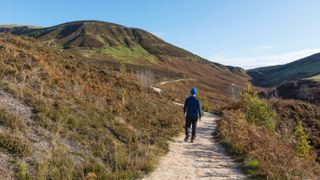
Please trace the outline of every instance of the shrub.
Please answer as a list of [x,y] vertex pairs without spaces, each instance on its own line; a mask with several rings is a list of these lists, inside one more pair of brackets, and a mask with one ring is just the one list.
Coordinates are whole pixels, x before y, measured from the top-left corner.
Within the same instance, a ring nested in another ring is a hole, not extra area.
[[319,179],[320,166],[315,162],[309,159],[299,157],[294,148],[291,144],[268,130],[253,123],[251,123],[246,120],[246,116],[242,109],[225,110],[223,114],[222,120],[217,122],[217,136],[223,143],[229,152],[231,151],[242,164],[244,172],[248,174],[250,179]]
[[252,93],[251,87],[250,84],[248,84],[246,92],[242,93],[239,100],[238,99],[238,104],[240,104],[245,107],[246,115],[246,119],[250,122],[254,123],[258,125],[263,126],[270,130],[274,131],[275,129],[275,124],[274,120],[276,116],[276,112],[273,110],[271,108],[267,103],[259,98],[256,93]]
[[296,150],[300,157],[306,157],[309,153],[311,149],[311,145],[310,147],[308,140],[308,136],[305,132],[303,127],[301,121],[299,121],[296,126],[295,129],[293,136],[293,137],[295,141],[296,146]]
[[275,130],[275,126],[274,119],[276,116],[276,115],[275,111],[272,110],[267,103],[261,100],[255,95],[254,94],[251,98],[250,96],[247,102],[246,113],[246,117],[249,122],[252,122],[258,124],[256,125],[261,125],[265,127],[270,130]]

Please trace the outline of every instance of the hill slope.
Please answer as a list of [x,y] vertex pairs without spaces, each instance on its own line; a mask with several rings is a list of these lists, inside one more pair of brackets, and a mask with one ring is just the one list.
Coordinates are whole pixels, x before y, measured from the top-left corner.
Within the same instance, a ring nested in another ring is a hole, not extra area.
[[257,69],[248,70],[247,72],[252,78],[252,83],[255,85],[264,87],[268,87],[277,86],[286,81],[294,80],[298,80],[298,79],[310,77],[315,75],[320,74],[320,52],[319,54],[315,54],[305,58],[283,65],[273,66],[269,67],[255,68]]
[[87,57],[107,57],[111,55],[115,60],[119,58],[123,60],[132,61],[144,59],[152,62],[158,58],[173,57],[177,57],[192,60],[202,59],[201,58],[189,52],[165,42],[159,38],[143,30],[135,28],[130,28],[120,25],[98,21],[76,21],[74,22],[70,22],[46,28],[34,29],[25,27],[19,31],[12,31],[13,34],[24,35],[30,36],[49,43],[54,44],[66,49],[71,49]]
[[[226,90],[233,84],[243,88],[248,78],[246,73],[243,69],[236,67],[231,67],[208,61],[192,53],[168,43],[146,31],[135,28],[131,28],[116,24],[98,21],[77,21],[62,24],[46,28],[34,29],[28,29],[24,31],[12,32],[13,34],[30,36],[42,41],[49,45],[59,49],[64,49],[76,55],[80,55],[96,65],[107,68],[110,66],[119,66],[119,64],[125,64],[127,71],[138,68],[147,69],[157,73],[166,78],[173,78],[172,74],[179,75],[175,78],[191,78],[197,80],[201,85],[205,85],[208,90],[214,93],[212,97],[219,97],[218,102],[222,104],[229,97]],[[190,87],[198,84],[190,84],[183,89],[184,92],[188,92]],[[224,96],[222,99],[218,96]]]
[[320,85],[319,74],[318,76],[314,76],[309,78],[298,79],[300,80],[286,82],[279,86],[268,95],[270,96],[275,96],[280,97],[284,99],[298,99],[312,103],[316,104],[320,104]]
[[51,48],[37,40],[25,37],[19,37],[8,34],[0,34],[0,97],[1,101],[0,108],[0,179],[36,179],[89,179],[93,176],[99,179],[135,179],[150,171],[156,157],[166,151],[168,138],[178,133],[181,127],[181,118],[178,118],[180,109],[165,98],[143,87],[135,74],[120,73],[93,66],[82,58],[71,54],[63,50]]

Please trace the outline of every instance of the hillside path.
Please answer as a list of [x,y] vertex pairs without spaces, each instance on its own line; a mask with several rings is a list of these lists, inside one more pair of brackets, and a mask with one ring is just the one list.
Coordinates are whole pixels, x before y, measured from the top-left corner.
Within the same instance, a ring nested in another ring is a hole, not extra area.
[[184,142],[184,133],[174,139],[169,145],[169,151],[167,155],[161,158],[158,168],[148,176],[143,179],[147,180],[182,180],[215,179],[213,180],[222,179],[245,179],[245,177],[237,167],[237,164],[225,153],[224,148],[215,141],[212,134],[215,130],[218,117],[206,112],[199,123],[198,121],[197,137],[194,143]]
[[180,79],[165,81],[163,81],[158,84],[163,85],[170,83],[173,83],[183,81],[196,81],[196,80],[189,78],[187,79]]

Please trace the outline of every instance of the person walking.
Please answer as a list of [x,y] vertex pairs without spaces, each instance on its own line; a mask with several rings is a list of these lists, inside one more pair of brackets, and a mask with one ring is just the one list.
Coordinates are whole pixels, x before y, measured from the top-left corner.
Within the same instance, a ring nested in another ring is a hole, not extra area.
[[192,124],[192,128],[191,141],[192,142],[195,140],[196,136],[196,128],[198,119],[200,122],[202,113],[201,110],[200,102],[196,96],[197,92],[197,88],[195,87],[194,86],[191,90],[191,96],[187,97],[185,101],[183,110],[185,115],[186,115],[185,130],[185,137],[184,141],[187,142],[190,136],[190,134],[189,130]]

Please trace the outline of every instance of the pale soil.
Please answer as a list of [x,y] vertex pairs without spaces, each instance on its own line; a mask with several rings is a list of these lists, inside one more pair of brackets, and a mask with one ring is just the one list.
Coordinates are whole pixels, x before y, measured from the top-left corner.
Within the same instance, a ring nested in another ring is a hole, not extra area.
[[168,154],[161,159],[157,169],[144,179],[148,180],[186,180],[209,179],[245,179],[245,177],[238,168],[236,163],[229,157],[225,154],[224,148],[215,141],[212,134],[215,130],[217,117],[207,112],[198,124],[197,133],[197,137],[194,143],[184,142],[184,134],[182,134],[170,143]]
[[[38,159],[45,155],[45,150],[49,149],[48,136],[50,136],[50,133],[42,128],[35,126],[35,123],[32,118],[33,116],[32,108],[26,104],[20,101],[20,100],[9,93],[0,89],[0,106],[8,112],[15,115],[19,119],[21,120],[22,129],[20,130],[25,133],[19,132],[13,132],[9,129],[0,125],[0,133],[5,134],[9,133],[14,134],[21,137],[24,141],[29,142],[32,146],[33,156],[25,158],[25,160],[30,159]],[[0,151],[0,179],[2,180],[10,179],[14,179],[14,168],[12,162],[23,159],[17,159],[12,156],[8,154],[4,154],[4,153]]]
[[163,81],[158,84],[163,85],[165,84],[178,82],[183,81],[196,81],[193,79],[188,78],[190,79],[180,79],[168,81]]

